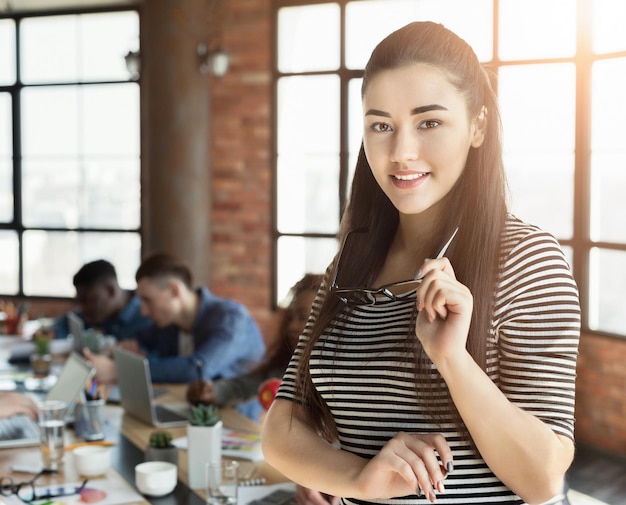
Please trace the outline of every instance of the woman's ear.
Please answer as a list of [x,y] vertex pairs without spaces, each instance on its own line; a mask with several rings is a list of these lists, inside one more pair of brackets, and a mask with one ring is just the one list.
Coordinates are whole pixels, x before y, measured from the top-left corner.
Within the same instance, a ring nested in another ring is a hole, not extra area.
[[480,147],[480,146],[484,140],[487,122],[487,108],[483,105],[480,112],[473,121],[472,126],[473,131],[472,133],[471,146],[475,148]]

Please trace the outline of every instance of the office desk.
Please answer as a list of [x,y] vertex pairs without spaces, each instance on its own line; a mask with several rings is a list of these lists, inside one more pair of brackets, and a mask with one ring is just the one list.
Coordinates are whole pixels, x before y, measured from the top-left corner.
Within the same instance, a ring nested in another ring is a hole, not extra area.
[[[128,486],[136,492],[134,485],[134,466],[143,461],[143,453],[148,444],[150,434],[157,429],[125,414],[121,407],[109,404],[105,408],[105,439],[115,442],[112,455],[113,462],[112,467],[107,474],[107,478],[117,485]],[[126,503],[139,504],[155,503],[159,505],[205,505],[205,490],[191,490],[185,485],[188,481],[187,454],[186,450],[179,450],[178,475],[179,483],[172,494],[159,498],[146,498]],[[0,475],[11,475],[11,465],[41,466],[41,457],[39,447],[0,450]],[[245,460],[240,460],[241,475],[253,478],[265,477],[267,484],[286,482],[284,476],[263,461],[252,462]],[[55,475],[45,475],[38,479],[37,484],[55,484],[79,482],[83,480],[74,467],[72,453],[67,451],[62,473]],[[225,428],[255,432],[261,431],[259,425],[231,408],[224,408],[220,411]],[[166,389],[169,393],[159,396],[158,402],[182,401],[187,385],[159,385],[159,389]],[[186,426],[169,429],[174,438],[186,436]],[[21,473],[12,475],[15,481],[28,480],[31,476]],[[66,443],[75,442],[73,430],[67,430]]]

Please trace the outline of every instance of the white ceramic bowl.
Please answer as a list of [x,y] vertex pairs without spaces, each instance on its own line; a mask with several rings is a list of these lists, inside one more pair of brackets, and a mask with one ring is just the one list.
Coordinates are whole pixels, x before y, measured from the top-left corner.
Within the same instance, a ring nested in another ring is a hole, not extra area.
[[143,462],[135,467],[135,482],[137,487],[142,494],[153,497],[163,496],[173,491],[177,483],[177,466],[172,463],[161,461]]
[[78,472],[82,475],[88,477],[92,477],[105,474],[111,465],[111,451],[110,447],[100,446],[86,446],[78,447],[73,450],[75,465]]

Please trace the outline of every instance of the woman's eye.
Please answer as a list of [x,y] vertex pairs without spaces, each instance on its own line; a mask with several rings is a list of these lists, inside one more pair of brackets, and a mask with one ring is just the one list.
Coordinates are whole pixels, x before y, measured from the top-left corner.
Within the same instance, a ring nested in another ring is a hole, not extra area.
[[418,128],[425,129],[430,129],[435,128],[441,124],[438,120],[426,120],[418,125]]
[[385,132],[392,131],[390,126],[388,124],[378,122],[380,123],[374,123],[371,125],[371,129],[378,132]]

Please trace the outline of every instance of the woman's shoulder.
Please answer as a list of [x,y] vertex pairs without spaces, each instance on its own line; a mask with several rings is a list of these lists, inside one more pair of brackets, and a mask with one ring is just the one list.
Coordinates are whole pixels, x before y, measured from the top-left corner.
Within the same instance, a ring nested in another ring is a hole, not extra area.
[[533,224],[528,223],[509,213],[506,220],[501,239],[501,263],[505,265],[530,265],[544,262],[555,263],[564,266],[568,265],[564,253],[558,241],[553,234]]
[[526,222],[512,214],[508,214],[502,234],[502,243],[504,251],[509,251],[525,243],[540,242],[544,242],[559,246],[558,242],[554,235],[538,226]]

